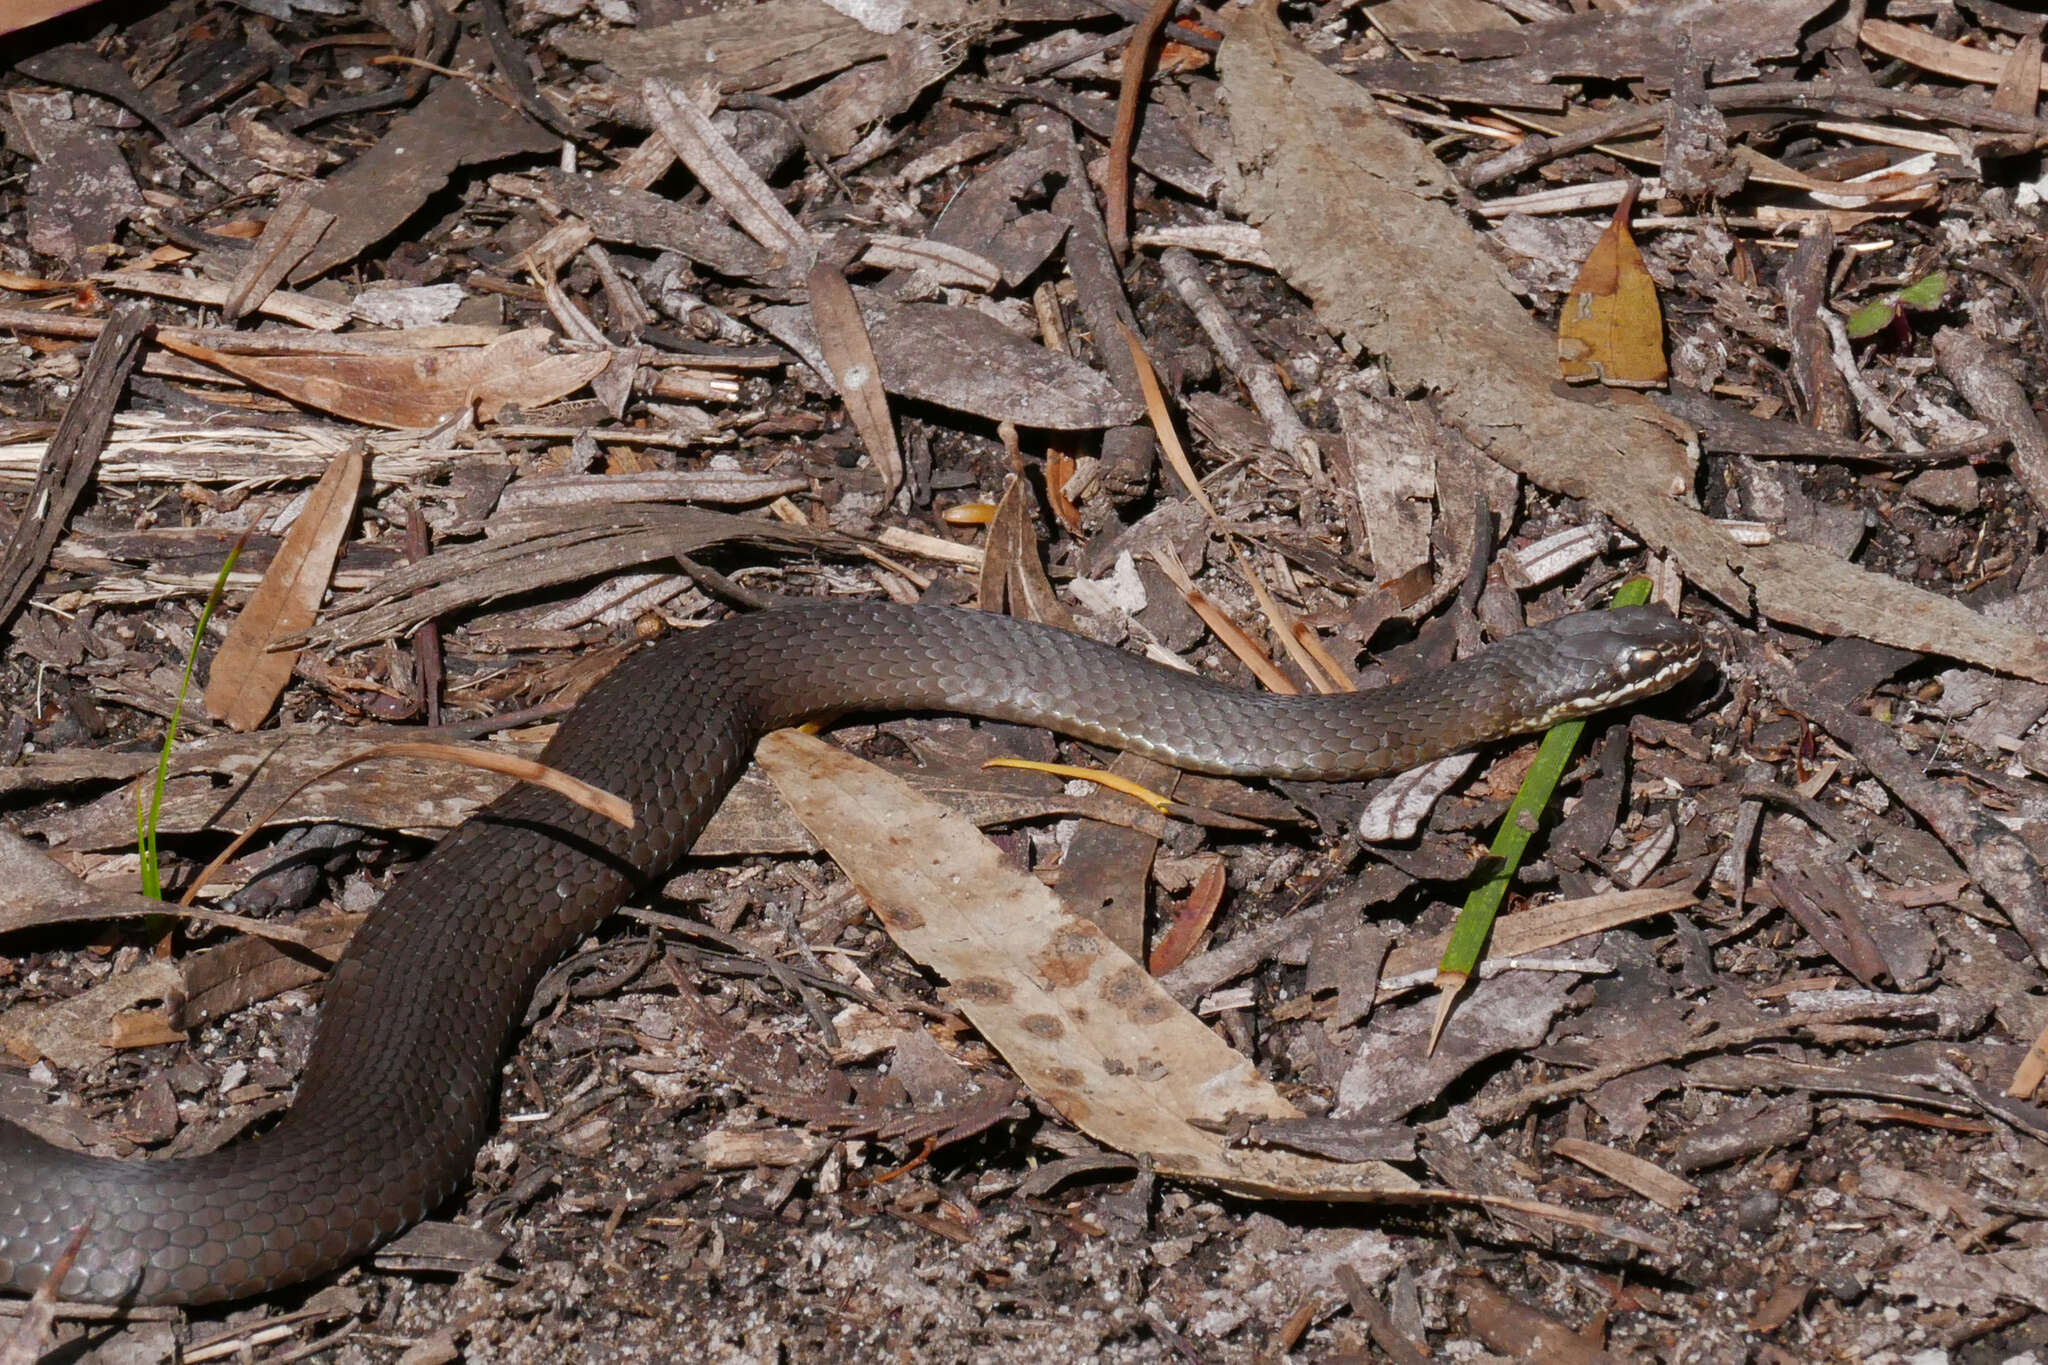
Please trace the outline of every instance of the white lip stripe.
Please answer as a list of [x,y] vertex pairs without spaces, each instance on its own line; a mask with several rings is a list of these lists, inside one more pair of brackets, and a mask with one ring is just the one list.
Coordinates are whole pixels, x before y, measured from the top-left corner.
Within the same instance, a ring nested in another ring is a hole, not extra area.
[[1569,719],[1582,719],[1640,697],[1656,693],[1698,665],[1698,655],[1689,654],[1671,660],[1648,676],[1598,694],[1575,698],[1551,708],[1529,726],[1530,731],[1544,729]]

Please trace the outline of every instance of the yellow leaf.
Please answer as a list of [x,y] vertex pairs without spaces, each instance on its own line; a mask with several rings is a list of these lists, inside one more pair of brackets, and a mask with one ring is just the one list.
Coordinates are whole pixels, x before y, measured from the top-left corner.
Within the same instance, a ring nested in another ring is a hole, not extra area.
[[1633,184],[1591,252],[1565,303],[1559,326],[1559,369],[1561,377],[1572,383],[1597,381],[1610,386],[1649,388],[1661,386],[1668,377],[1661,312],[1655,284],[1629,231],[1628,222],[1638,189]]

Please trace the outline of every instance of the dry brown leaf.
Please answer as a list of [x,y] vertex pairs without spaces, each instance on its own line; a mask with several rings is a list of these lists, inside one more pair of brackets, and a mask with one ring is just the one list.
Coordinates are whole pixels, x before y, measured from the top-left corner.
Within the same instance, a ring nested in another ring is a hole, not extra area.
[[[910,303],[882,312],[878,307],[864,306],[863,315],[888,393],[1024,428],[1055,430],[1089,430],[1128,423],[1139,411],[1101,374],[1064,353],[1018,335],[1003,323],[973,308],[937,303]],[[822,374],[830,370],[813,327],[811,308],[770,304],[749,319],[795,351]]]
[[1148,966],[1154,977],[1162,976],[1187,960],[1207,930],[1220,903],[1226,884],[1226,866],[1222,858],[1212,855],[1188,895],[1167,908],[1168,927],[1153,949]]
[[255,729],[264,721],[290,678],[299,651],[269,649],[273,642],[300,635],[313,623],[354,513],[363,478],[365,446],[358,441],[337,454],[287,534],[262,581],[236,619],[211,666],[204,698],[207,714],[242,732]]
[[979,579],[977,605],[985,611],[1002,612],[1071,630],[1073,618],[1059,600],[1040,561],[1040,548],[1028,507],[1029,489],[1023,480],[1012,477],[1008,483],[991,522]]
[[[245,937],[176,962],[152,960],[55,1004],[21,1004],[0,1015],[0,1044],[27,1062],[43,1058],[68,1069],[99,1062],[107,1051],[182,1042],[186,1031],[293,988],[319,981],[365,916],[339,913],[307,916],[294,923],[253,926],[265,938]],[[193,912],[158,904],[158,912],[192,916]],[[266,938],[290,942],[289,950]]]
[[485,347],[355,354],[248,355],[226,353],[162,332],[157,338],[165,348],[206,363],[291,400],[347,419],[390,428],[429,428],[472,406],[487,420],[507,403],[534,409],[559,400],[590,382],[611,362],[608,351],[550,354],[550,334],[542,329],[527,329],[498,338]]
[[904,467],[881,378],[879,364],[858,303],[843,273],[831,263],[819,262],[809,274],[810,305],[821,349],[850,418],[883,479],[883,504],[893,503],[904,478]]
[[186,998],[177,1023],[194,1029],[282,993],[321,981],[367,915],[358,913],[319,911],[298,918],[289,926],[297,946],[289,952],[259,938],[241,938],[180,960]]
[[336,222],[336,216],[309,203],[302,194],[294,193],[283,197],[225,294],[222,306],[225,319],[236,320],[246,316],[281,284],[288,273],[310,254],[324,233]]
[[0,288],[15,292],[40,293],[70,292],[80,290],[80,282],[52,279],[21,274],[10,270],[0,270]]
[[800,270],[808,270],[816,255],[806,234],[770,188],[711,123],[685,88],[673,81],[652,76],[641,83],[641,93],[651,123],[703,187],[750,237]]
[[[1958,79],[1997,86],[2005,74],[2008,59],[2005,55],[1938,38],[1924,30],[1884,20],[1871,19],[1864,21],[1857,33],[1861,42],[1883,55],[1900,59],[1922,69]],[[2048,68],[2044,68],[2041,78],[2048,79]]]
[[60,1068],[74,1069],[97,1064],[111,1049],[183,1041],[185,1036],[170,1024],[186,998],[182,974],[173,963],[152,959],[130,971],[108,979],[75,996],[51,1004],[21,1003],[0,1015],[0,1046],[28,1064],[45,1058]]
[[1159,1173],[1200,1180],[1252,1196],[1351,1199],[1400,1196],[1416,1188],[1404,1175],[1378,1162],[1341,1163],[1275,1150],[1238,1149],[1200,1123],[1222,1124],[1233,1116],[1294,1117],[1298,1112],[1243,1058],[1170,997],[1092,924],[1069,913],[1037,879],[1017,869],[968,822],[871,766],[809,736],[782,730],[763,740],[757,756],[806,824],[854,880],[900,947],[951,982],[947,995],[1035,1092],[1083,1131],[1118,1150],[1151,1155]]
[[[274,808],[282,796],[304,786],[293,801],[289,823],[332,821],[434,836],[454,826],[510,784],[496,777],[447,764],[400,760],[319,777],[375,746],[379,739],[406,735],[401,728],[366,727],[342,731],[239,734],[227,731],[177,748],[158,823],[160,834],[187,834],[207,829],[242,828]],[[135,791],[125,787],[73,808],[22,822],[23,831],[75,849],[132,848],[135,835]],[[104,755],[89,764],[36,765],[8,774],[42,790],[84,781],[131,781],[154,772],[156,754]],[[47,787],[38,773],[57,779]]]
[[1560,312],[1558,347],[1559,373],[1568,383],[1595,382],[1621,387],[1646,388],[1663,386],[1669,375],[1664,349],[1662,317],[1656,287],[1630,231],[1628,222],[1641,185],[1633,181],[1609,224],[1589,254]]
[[1066,491],[1078,468],[1075,459],[1063,449],[1048,449],[1045,461],[1045,477],[1047,501],[1053,512],[1072,535],[1079,537],[1084,531],[1079,509],[1068,496]]
[[376,745],[347,760],[350,765],[370,759],[389,757],[411,757],[431,759],[496,772],[553,791],[575,804],[630,830],[635,827],[635,816],[630,802],[552,767],[508,753],[463,745],[426,741],[403,741]]
[[870,333],[882,366],[884,384],[893,393],[1022,427],[1068,430],[1093,429],[1127,422],[1137,411],[1104,376],[1069,356],[1022,337],[979,310],[936,303],[903,304],[870,324]]
[[2024,1056],[2005,1092],[2009,1096],[2022,1099],[2030,1098],[2048,1077],[2048,1025],[2044,1025],[2042,1032],[2033,1042]]

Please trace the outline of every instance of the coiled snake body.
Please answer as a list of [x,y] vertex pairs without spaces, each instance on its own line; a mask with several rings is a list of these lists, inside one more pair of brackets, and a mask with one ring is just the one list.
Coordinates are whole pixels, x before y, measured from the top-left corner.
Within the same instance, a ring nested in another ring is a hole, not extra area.
[[496,1079],[507,1039],[542,973],[637,888],[665,872],[687,851],[767,730],[818,715],[864,710],[945,710],[1032,724],[1208,773],[1323,779],[1375,776],[1662,690],[1698,664],[1702,646],[1691,628],[1647,608],[1591,613],[1525,632],[1478,656],[1409,683],[1351,696],[1294,698],[1243,692],[1169,670],[1069,634],[975,611],[831,603],[764,612],[684,635],[630,659],[571,712],[543,760],[627,799],[637,815],[629,832],[538,788],[518,788],[458,828],[399,881],[353,939],[326,988],[319,1029],[293,1106],[270,1132],[197,1159],[125,1162],[74,1154],[0,1122],[0,1286],[33,1291],[82,1225],[90,1230],[60,1292],[69,1299],[137,1304],[237,1299],[339,1267],[426,1215],[459,1189],[493,1120]]

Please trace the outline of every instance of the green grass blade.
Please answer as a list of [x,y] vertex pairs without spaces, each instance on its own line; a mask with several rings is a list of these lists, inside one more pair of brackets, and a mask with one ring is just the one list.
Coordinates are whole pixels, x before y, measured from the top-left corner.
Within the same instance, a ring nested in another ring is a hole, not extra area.
[[186,658],[172,716],[164,737],[148,802],[137,802],[138,846],[143,894],[150,899],[163,900],[157,837],[162,802],[175,740],[201,645],[211,616],[222,598],[227,583],[247,539],[245,532],[232,546],[202,608]]
[[[1558,724],[1545,733],[1536,758],[1509,807],[1489,848],[1492,871],[1467,897],[1439,965],[1439,987],[1453,977],[1453,993],[1477,968],[1496,916],[1536,828],[1568,766],[1587,724],[1581,719]],[[1615,607],[1641,605],[1649,599],[1651,581],[1639,577],[1626,582],[1612,600]]]

